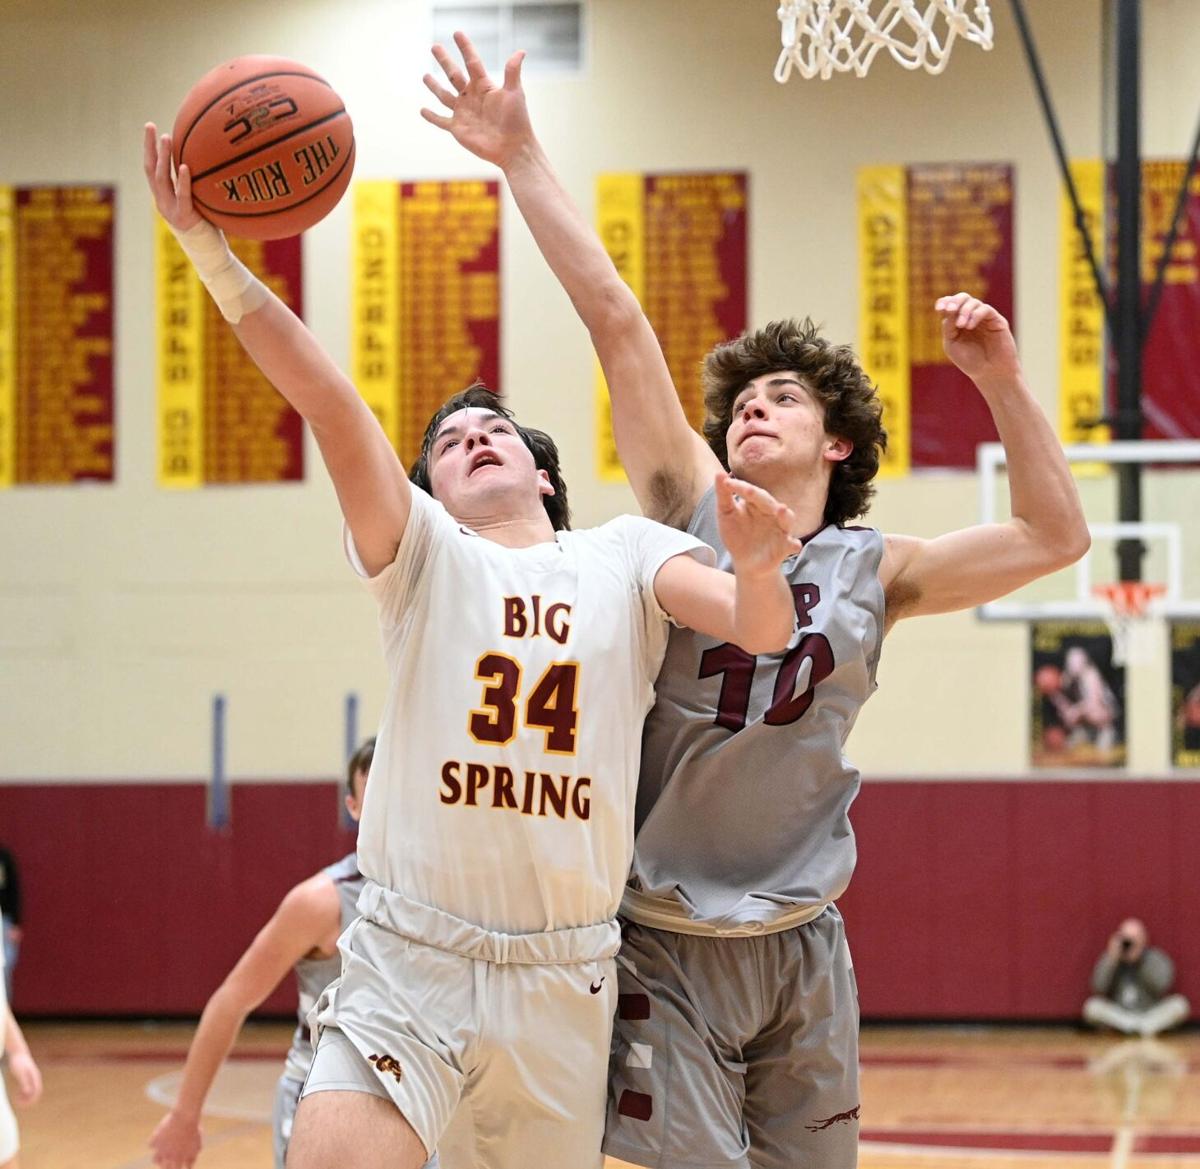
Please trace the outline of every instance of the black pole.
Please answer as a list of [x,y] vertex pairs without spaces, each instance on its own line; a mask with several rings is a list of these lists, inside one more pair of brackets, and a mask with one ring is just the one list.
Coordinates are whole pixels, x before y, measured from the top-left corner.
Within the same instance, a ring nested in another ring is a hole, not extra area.
[[[1115,176],[1117,211],[1117,275],[1114,348],[1117,366],[1116,438],[1122,441],[1142,438],[1141,387],[1142,318],[1141,309],[1141,164],[1140,141],[1140,0],[1117,0],[1116,25],[1117,153]],[[1118,517],[1123,523],[1141,520],[1141,473],[1138,464],[1118,463]],[[1120,580],[1141,580],[1145,546],[1137,539],[1121,539],[1116,548]]]
[[1097,292],[1104,306],[1110,338],[1114,338],[1111,301],[1108,285],[1098,259],[1087,221],[1070,168],[1063,139],[1031,29],[1029,25],[1022,0],[1010,0],[1013,13],[1060,171],[1072,205],[1075,225],[1083,242]]

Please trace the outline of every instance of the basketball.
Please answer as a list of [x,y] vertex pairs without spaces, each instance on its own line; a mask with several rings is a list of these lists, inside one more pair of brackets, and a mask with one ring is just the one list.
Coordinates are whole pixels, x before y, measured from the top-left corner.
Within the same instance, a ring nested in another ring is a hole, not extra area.
[[193,201],[197,211],[214,225],[236,236],[264,240],[293,236],[313,226],[333,208],[348,187],[356,152],[351,120],[340,98],[324,79],[308,67],[284,58],[254,55],[235,58],[204,75],[185,97],[174,124],[173,149],[175,167],[186,164],[191,172]]
[[1043,665],[1036,670],[1034,680],[1038,692],[1045,695],[1056,693],[1061,689],[1061,672],[1059,668],[1053,665]]

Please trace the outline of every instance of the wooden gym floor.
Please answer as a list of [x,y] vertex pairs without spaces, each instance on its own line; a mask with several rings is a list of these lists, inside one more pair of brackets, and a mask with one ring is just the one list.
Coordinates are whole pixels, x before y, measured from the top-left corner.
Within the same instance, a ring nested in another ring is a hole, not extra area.
[[[1200,1169],[1200,1032],[1192,1031],[1160,1041],[1119,1040],[1057,1028],[889,1028],[863,1030],[863,1136],[860,1169]],[[174,1090],[191,1030],[189,1025],[85,1024],[29,1024],[26,1032],[45,1076],[46,1094],[38,1108],[20,1113],[23,1169],[149,1169],[146,1141]],[[251,1025],[214,1086],[199,1169],[271,1169],[270,1118],[272,1095],[289,1032],[283,1024]]]

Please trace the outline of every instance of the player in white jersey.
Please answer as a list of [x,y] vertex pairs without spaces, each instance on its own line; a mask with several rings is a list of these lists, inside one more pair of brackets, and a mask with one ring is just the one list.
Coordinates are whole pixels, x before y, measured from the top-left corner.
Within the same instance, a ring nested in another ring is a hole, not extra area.
[[779,564],[797,548],[793,517],[764,491],[720,473],[714,476],[722,534],[736,566],[736,577],[714,569],[700,541],[639,517],[625,517],[587,532],[570,532],[556,450],[547,436],[522,427],[482,388],[459,394],[430,424],[413,487],[371,410],[298,319],[234,258],[221,235],[194,212],[186,168],[172,178],[169,137],[146,126],[144,168],[156,201],[248,353],[311,426],[341,503],[352,559],[377,599],[391,681],[363,813],[359,856],[366,883],[360,918],[341,940],[342,975],[317,1007],[321,1036],[289,1146],[289,1169],[419,1166],[437,1146],[448,1167],[598,1169],[619,932],[615,918],[630,860],[640,732],[672,619],[761,653],[783,646],[794,624],[794,609]]
[[849,1167],[855,1165],[858,1127],[857,996],[840,917],[834,906],[854,867],[854,841],[846,811],[859,783],[841,748],[862,704],[873,690],[881,639],[897,619],[972,607],[1079,559],[1090,540],[1076,491],[1058,441],[1026,384],[1007,322],[995,310],[962,292],[937,301],[947,354],[987,399],[1007,454],[1013,519],[925,540],[844,526],[866,511],[885,440],[878,397],[850,350],[821,338],[811,323],[776,322],[712,353],[706,366],[706,443],[688,424],[654,332],[599,242],[558,181],[533,134],[519,89],[506,84],[500,100],[441,56],[453,90],[426,80],[453,115],[439,120],[466,149],[501,166],[526,223],[590,332],[607,374],[617,448],[645,514],[702,537],[728,562],[713,517],[712,475],[723,465],[790,503],[805,548],[784,566],[795,595],[798,629],[783,655],[748,655],[719,638],[673,629],[643,747],[634,869],[623,907],[626,922],[607,1152],[658,1169]]
[[[201,1118],[206,1098],[248,1015],[270,994],[291,969],[296,973],[299,994],[298,1025],[277,1086],[273,1122],[275,1169],[284,1169],[292,1121],[313,1054],[306,1018],[320,993],[341,971],[336,941],[357,914],[355,907],[363,882],[353,853],[292,888],[206,1005],[189,1049],[177,1098],[150,1138],[154,1164],[165,1169],[188,1169],[198,1158],[202,1145]],[[370,739],[355,752],[348,763],[343,804],[352,820],[358,822],[375,742]]]
[[[28,1107],[36,1103],[42,1092],[42,1077],[8,1003],[3,982],[4,958],[0,951],[0,1055],[7,1065],[8,1074],[17,1089],[16,1099],[19,1106]],[[19,1134],[16,1120],[9,1102],[4,1080],[0,1076],[0,1169],[18,1169]]]

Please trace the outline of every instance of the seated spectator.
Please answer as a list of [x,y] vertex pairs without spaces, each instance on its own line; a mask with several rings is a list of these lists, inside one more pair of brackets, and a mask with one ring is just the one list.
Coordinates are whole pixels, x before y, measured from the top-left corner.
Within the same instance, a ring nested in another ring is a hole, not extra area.
[[1182,1024],[1191,1012],[1188,1001],[1180,994],[1168,994],[1174,980],[1174,964],[1166,953],[1148,945],[1146,926],[1139,920],[1131,918],[1124,921],[1110,939],[1093,972],[1092,983],[1093,995],[1084,1003],[1083,1018],[1095,1026],[1106,1026],[1127,1034],[1153,1036]]

